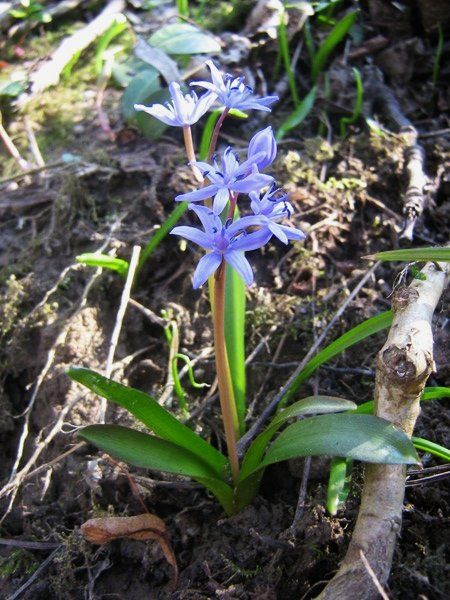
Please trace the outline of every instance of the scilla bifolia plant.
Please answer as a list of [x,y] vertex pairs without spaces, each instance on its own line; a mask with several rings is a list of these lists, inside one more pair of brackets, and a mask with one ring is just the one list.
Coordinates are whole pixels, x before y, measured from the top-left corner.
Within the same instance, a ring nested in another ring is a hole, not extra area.
[[[250,502],[256,494],[265,466],[297,456],[324,454],[372,462],[395,463],[415,463],[418,459],[412,444],[404,433],[382,419],[366,414],[332,414],[355,408],[355,404],[343,399],[326,396],[312,396],[298,401],[278,412],[260,434],[253,439],[239,461],[237,443],[243,431],[244,419],[239,418],[233,386],[233,373],[230,369],[225,327],[225,313],[230,299],[226,293],[226,267],[233,269],[249,287],[255,275],[245,253],[259,249],[274,237],[284,244],[306,238],[302,231],[282,222],[290,218],[294,210],[286,194],[279,189],[271,175],[261,172],[271,166],[278,149],[270,126],[252,136],[244,161],[229,146],[219,155],[214,155],[221,126],[228,113],[233,110],[246,111],[252,109],[268,111],[277,98],[273,96],[258,99],[240,77],[222,76],[214,63],[208,62],[213,82],[196,82],[192,84],[207,89],[199,98],[195,93],[183,94],[177,82],[170,85],[172,101],[169,105],[135,106],[166,123],[183,129],[187,158],[200,185],[197,190],[180,195],[174,200],[187,203],[202,227],[176,226],[171,233],[194,243],[206,251],[198,263],[193,276],[193,286],[197,289],[209,280],[214,333],[216,367],[227,452],[227,457],[143,392],[122,385],[87,369],[74,368],[69,371],[71,377],[107,399],[125,408],[152,431],[152,435],[116,425],[92,425],[80,431],[81,436],[115,457],[136,466],[184,475],[200,482],[214,494],[228,514],[232,514]],[[215,104],[223,109],[211,136],[207,162],[196,162],[191,126]],[[289,420],[314,414],[309,419],[293,421],[273,442],[274,435]]]

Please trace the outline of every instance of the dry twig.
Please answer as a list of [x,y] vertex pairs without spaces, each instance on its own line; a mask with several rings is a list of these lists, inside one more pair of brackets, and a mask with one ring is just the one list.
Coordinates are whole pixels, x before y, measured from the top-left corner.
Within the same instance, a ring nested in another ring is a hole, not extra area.
[[[394,319],[386,342],[378,355],[375,395],[375,414],[391,422],[411,436],[420,410],[420,398],[428,377],[434,368],[432,324],[433,313],[447,285],[450,273],[450,263],[427,263],[422,272],[426,279],[414,279],[410,286],[399,288],[393,299]],[[339,570],[317,599],[324,600],[340,600],[344,598],[357,598],[361,600],[376,600],[379,591],[372,585],[372,578],[359,553],[362,549],[380,585],[385,585],[389,576],[395,544],[400,531],[405,487],[406,467],[401,465],[367,464],[365,472],[365,479],[360,509],[350,546]]]

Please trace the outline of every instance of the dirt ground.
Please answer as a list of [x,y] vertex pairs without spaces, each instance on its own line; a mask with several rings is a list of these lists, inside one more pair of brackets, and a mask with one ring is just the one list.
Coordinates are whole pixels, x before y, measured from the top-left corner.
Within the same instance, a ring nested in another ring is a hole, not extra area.
[[[363,466],[356,467],[349,499],[334,518],[325,509],[329,459],[313,458],[303,504],[293,522],[305,463],[302,459],[268,468],[256,501],[236,516],[227,519],[217,502],[199,486],[175,477],[131,468],[138,498],[125,469],[86,444],[64,458],[58,458],[77,443],[76,428],[96,421],[101,400],[69,380],[65,371],[73,364],[103,371],[124,282],[117,274],[76,264],[75,256],[102,248],[128,260],[134,244],[144,247],[155,228],[172,210],[174,196],[194,185],[181,150],[179,131],[170,131],[153,144],[122,123],[118,110],[119,91],[108,90],[105,106],[117,138],[109,142],[97,123],[90,73],[81,67],[75,83],[65,82],[59,100],[49,91],[25,110],[34,123],[47,163],[57,162],[63,152],[81,159],[2,187],[0,234],[0,401],[1,481],[6,485],[13,469],[25,475],[20,484],[3,494],[1,538],[36,541],[37,547],[0,546],[1,596],[10,598],[30,577],[34,579],[22,597],[32,599],[157,598],[190,599],[214,598],[267,599],[313,598],[330,578],[344,555],[357,513]],[[405,140],[391,132],[380,137],[359,123],[340,140],[334,108],[350,94],[337,59],[330,68],[332,99],[315,110],[303,126],[284,138],[273,170],[296,207],[295,225],[308,232],[308,241],[288,248],[274,241],[261,253],[253,253],[256,284],[247,290],[247,354],[267,335],[267,343],[248,367],[248,394],[252,421],[279,388],[367,270],[362,256],[397,246],[405,184],[403,151]],[[445,244],[449,238],[449,143],[446,84],[432,88],[429,77],[435,39],[418,20],[407,31],[390,33],[366,11],[363,15],[364,27],[386,36],[387,46],[354,62],[362,66],[368,57],[379,65],[405,113],[425,135],[420,140],[426,152],[426,172],[436,184],[433,200],[415,227],[414,245]],[[442,599],[450,597],[448,558],[450,488],[449,479],[407,488],[403,525],[387,593],[392,600]],[[203,353],[195,368],[196,379],[210,383],[214,378],[210,313],[206,290],[192,291],[191,277],[197,252],[167,238],[144,265],[133,291],[133,298],[153,311],[171,310],[180,325],[180,349],[194,359]],[[168,348],[161,326],[150,320],[134,306],[129,304],[115,358],[113,378],[158,397],[166,384]],[[361,403],[373,398],[375,356],[385,340],[383,332],[352,348],[318,372],[298,393],[298,399],[316,391]],[[140,514],[141,503],[165,521],[180,573],[177,589],[171,589],[172,572],[157,543],[120,540],[99,548],[85,542],[79,526],[92,516]],[[390,296],[404,266],[386,262],[378,268],[329,333],[328,341],[390,306]],[[448,447],[450,410],[446,401],[435,400],[424,404],[415,434]],[[442,300],[434,324],[436,370],[427,385],[450,385],[448,304]],[[223,445],[217,408],[201,390],[186,388],[196,430]],[[225,125],[223,142],[241,142],[270,121],[256,114],[245,123]],[[18,468],[15,464],[25,417],[37,384],[39,389],[28,411],[29,431]],[[121,408],[108,407],[107,422],[134,424]],[[396,76],[390,53],[408,53],[401,78]],[[22,141],[20,114],[13,114],[7,123]],[[319,111],[326,108],[334,134],[320,127]],[[17,173],[5,155],[3,179]],[[286,115],[282,108],[273,115],[275,127]],[[437,459],[424,455],[424,466],[439,464]],[[179,415],[176,398],[167,403]]]

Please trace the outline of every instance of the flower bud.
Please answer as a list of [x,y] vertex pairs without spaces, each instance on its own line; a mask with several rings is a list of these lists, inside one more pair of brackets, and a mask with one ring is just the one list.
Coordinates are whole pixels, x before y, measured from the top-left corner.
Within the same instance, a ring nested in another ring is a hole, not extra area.
[[277,153],[277,146],[271,125],[255,134],[249,143],[248,152],[248,157],[249,159],[259,153],[264,152],[264,156],[257,161],[256,165],[260,171],[264,169],[274,161]]

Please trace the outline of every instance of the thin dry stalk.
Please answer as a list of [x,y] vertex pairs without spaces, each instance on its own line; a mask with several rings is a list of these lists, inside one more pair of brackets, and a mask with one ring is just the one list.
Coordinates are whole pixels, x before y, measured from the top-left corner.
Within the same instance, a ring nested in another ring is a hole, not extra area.
[[[123,321],[130,297],[132,286],[139,260],[141,248],[138,246],[134,246],[133,249],[126,280],[122,293],[119,309],[117,313],[113,331],[110,341],[105,371],[105,377],[110,378],[112,373],[114,357],[122,327]],[[107,404],[107,400],[102,397],[99,414],[99,423],[104,424],[105,420]]]
[[[450,263],[428,263],[422,271],[425,280],[414,279],[410,286],[398,289],[393,299],[394,319],[386,342],[378,355],[375,395],[375,414],[393,423],[411,436],[420,411],[420,398],[428,377],[434,369],[432,323],[433,313],[447,285],[450,271]],[[337,573],[317,599],[324,600],[340,600],[344,598],[357,598],[361,600],[375,600],[380,593],[360,556],[363,552],[381,586],[385,585],[389,577],[395,545],[400,531],[405,487],[406,467],[401,465],[368,464],[366,470],[360,510],[348,551]]]

